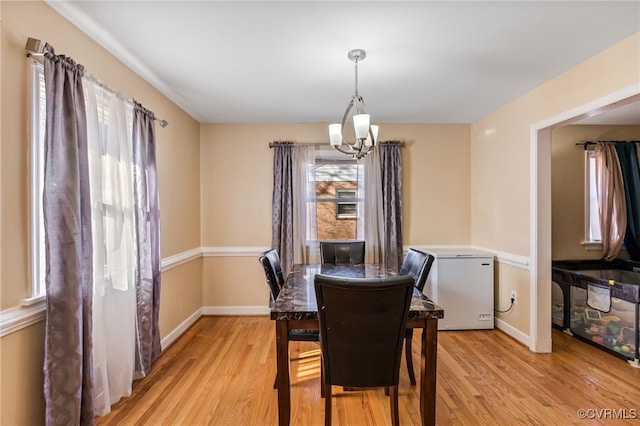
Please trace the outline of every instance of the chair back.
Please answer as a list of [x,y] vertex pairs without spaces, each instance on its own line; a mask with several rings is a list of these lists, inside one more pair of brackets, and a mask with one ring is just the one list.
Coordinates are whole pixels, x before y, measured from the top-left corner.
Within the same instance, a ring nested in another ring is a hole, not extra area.
[[321,263],[326,264],[364,264],[365,260],[365,241],[356,240],[356,241],[320,241]]
[[259,261],[263,268],[265,273],[265,277],[270,290],[273,302],[277,299],[280,290],[284,284],[284,279],[281,267],[279,255],[276,249],[271,249],[266,251],[259,256]]
[[402,347],[415,279],[410,276],[397,276],[385,278],[343,278],[317,274],[314,280],[318,309],[324,384],[357,387],[393,386],[398,384]]
[[411,275],[415,280],[415,285],[422,294],[429,272],[435,259],[433,255],[425,253],[421,251],[410,248],[404,261],[400,269],[399,275]]

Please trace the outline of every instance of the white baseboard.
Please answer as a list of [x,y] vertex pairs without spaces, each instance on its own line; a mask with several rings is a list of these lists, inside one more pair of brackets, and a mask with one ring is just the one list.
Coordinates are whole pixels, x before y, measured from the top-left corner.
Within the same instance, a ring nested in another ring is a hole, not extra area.
[[234,315],[241,316],[264,315],[270,315],[270,308],[267,306],[207,306],[202,308],[202,315]]
[[202,316],[202,307],[192,314],[176,328],[170,332],[167,336],[161,340],[161,349],[163,352],[167,348],[176,340],[192,325]]
[[500,319],[496,318],[495,323],[496,328],[504,332],[511,337],[529,347],[530,347],[531,338],[527,335]]

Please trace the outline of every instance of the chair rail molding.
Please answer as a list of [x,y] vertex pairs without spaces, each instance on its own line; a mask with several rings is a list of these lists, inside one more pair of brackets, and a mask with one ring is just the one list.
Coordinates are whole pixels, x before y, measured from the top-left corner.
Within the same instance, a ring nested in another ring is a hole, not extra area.
[[[37,300],[25,299],[20,305],[0,311],[0,337],[4,336],[45,320],[45,300]],[[202,257],[203,250],[200,246],[177,254],[166,257],[161,260],[161,272],[164,272],[196,259]]]
[[4,337],[4,336],[22,329],[45,320],[45,304],[44,301],[39,303],[27,306],[18,306],[0,311],[0,337]]
[[161,273],[171,269],[201,257],[202,255],[202,247],[198,247],[162,259],[161,264]]
[[507,264],[514,267],[526,270],[529,270],[530,266],[530,261],[529,257],[506,252],[479,246],[471,245],[412,245],[403,247],[405,255],[409,248],[414,248],[419,250],[440,249],[454,249],[452,248],[461,249],[471,249],[480,250],[494,255],[499,263]]

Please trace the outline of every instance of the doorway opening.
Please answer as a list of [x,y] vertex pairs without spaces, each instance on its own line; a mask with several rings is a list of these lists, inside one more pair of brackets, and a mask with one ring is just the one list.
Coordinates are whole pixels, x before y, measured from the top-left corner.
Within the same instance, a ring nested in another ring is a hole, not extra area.
[[551,262],[552,258],[551,209],[551,146],[553,129],[571,124],[591,116],[597,115],[634,102],[640,102],[640,86],[633,85],[573,109],[564,112],[534,124],[530,127],[530,150],[531,154],[530,199],[530,284],[530,349],[535,352],[552,352],[551,300]]

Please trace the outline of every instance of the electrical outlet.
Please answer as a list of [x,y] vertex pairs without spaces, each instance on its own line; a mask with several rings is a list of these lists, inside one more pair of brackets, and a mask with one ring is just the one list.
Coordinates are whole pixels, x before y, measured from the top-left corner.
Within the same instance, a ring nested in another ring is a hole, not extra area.
[[512,290],[511,293],[511,300],[513,300],[513,304],[516,304],[517,302],[517,297],[516,297],[517,295],[515,290]]

